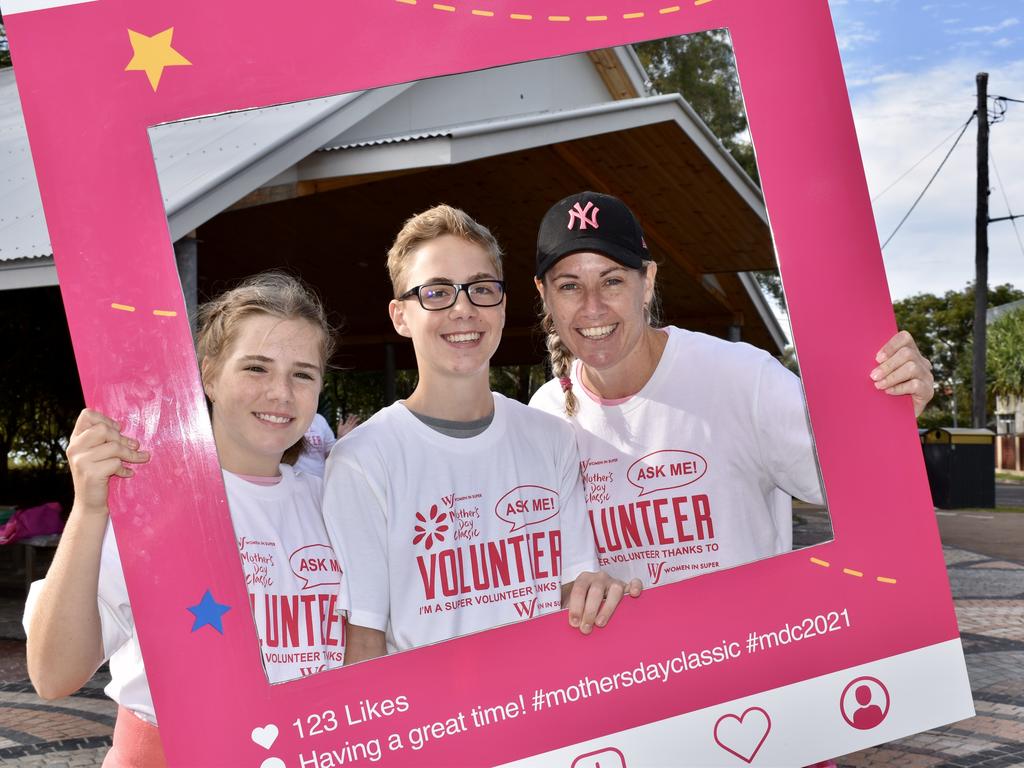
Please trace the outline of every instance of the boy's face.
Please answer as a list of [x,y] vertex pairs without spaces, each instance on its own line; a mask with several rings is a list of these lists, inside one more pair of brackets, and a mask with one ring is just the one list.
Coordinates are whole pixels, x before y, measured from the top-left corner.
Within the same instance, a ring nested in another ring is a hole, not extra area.
[[[389,309],[396,332],[413,340],[420,376],[433,372],[448,376],[464,376],[477,374],[488,369],[489,361],[499,344],[505,317],[505,300],[493,307],[477,307],[471,303],[465,291],[460,291],[455,304],[447,309],[432,311],[424,309],[415,296],[391,302]],[[475,280],[499,279],[486,252],[479,246],[452,235],[445,235],[422,244],[411,256],[404,272],[400,294],[427,283],[445,283],[460,284]]]

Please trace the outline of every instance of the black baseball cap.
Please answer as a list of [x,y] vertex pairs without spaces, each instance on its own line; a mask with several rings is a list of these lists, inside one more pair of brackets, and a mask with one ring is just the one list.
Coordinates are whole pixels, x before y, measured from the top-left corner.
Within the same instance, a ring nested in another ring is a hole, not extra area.
[[540,225],[537,244],[536,275],[539,279],[560,259],[575,252],[590,251],[602,254],[624,266],[639,269],[650,257],[640,224],[627,205],[614,196],[587,191],[569,196],[556,203],[547,211]]

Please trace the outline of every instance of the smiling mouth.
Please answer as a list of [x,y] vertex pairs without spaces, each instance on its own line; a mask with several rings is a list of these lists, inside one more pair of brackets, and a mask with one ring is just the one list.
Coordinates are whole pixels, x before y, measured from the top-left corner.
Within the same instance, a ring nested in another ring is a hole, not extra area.
[[464,332],[462,333],[442,334],[443,339],[450,343],[457,344],[469,344],[477,342],[483,334],[479,332]]
[[293,417],[284,416],[266,413],[257,412],[253,414],[260,420],[272,424],[282,425],[291,423],[294,420]]
[[617,323],[609,325],[576,329],[579,334],[590,340],[599,340],[607,337],[613,333],[619,324]]

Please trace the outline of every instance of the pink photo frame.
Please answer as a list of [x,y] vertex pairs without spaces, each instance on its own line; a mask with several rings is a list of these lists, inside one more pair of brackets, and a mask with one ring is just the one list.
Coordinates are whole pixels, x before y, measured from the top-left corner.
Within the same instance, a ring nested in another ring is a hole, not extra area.
[[[804,765],[969,716],[974,710],[910,403],[878,395],[867,376],[877,349],[895,328],[827,0],[769,4],[759,0],[411,0],[355,0],[282,7],[261,1],[7,0],[5,12],[29,137],[86,401],[113,416],[153,454],[153,461],[112,491],[112,514],[166,751],[171,765],[311,768],[381,762],[388,765]],[[287,102],[712,28],[730,29],[800,360],[835,537],[830,543],[650,591],[621,607],[614,623],[590,638],[568,630],[559,614],[285,684],[269,685],[262,668],[221,480],[147,131],[151,125],[202,115]],[[870,692],[884,690],[883,718],[850,712],[850,689],[861,678]]]

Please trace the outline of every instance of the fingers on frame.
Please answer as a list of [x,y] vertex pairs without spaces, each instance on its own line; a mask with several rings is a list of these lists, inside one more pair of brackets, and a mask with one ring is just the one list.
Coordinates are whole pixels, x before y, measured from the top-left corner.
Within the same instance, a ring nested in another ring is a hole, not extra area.
[[599,627],[605,626],[610,619],[616,608],[621,601],[626,591],[626,585],[617,579],[613,579],[604,596],[603,602],[600,606],[594,623]]
[[585,600],[580,628],[584,633],[588,633],[593,629],[598,613],[605,598],[605,588],[600,579],[594,579],[590,584]]

